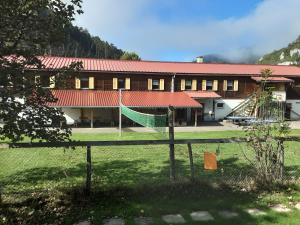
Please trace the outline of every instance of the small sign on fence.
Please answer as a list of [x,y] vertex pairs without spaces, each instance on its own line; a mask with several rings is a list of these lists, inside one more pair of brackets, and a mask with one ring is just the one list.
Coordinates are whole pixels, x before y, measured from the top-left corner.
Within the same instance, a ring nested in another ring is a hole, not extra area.
[[208,152],[204,152],[204,169],[207,170],[217,170],[217,161],[216,154],[214,153]]

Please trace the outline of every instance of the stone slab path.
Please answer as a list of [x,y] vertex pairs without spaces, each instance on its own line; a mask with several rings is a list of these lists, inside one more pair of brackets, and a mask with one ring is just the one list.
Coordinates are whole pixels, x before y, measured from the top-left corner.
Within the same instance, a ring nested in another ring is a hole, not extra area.
[[286,206],[282,204],[278,204],[270,207],[273,211],[281,213],[286,213],[291,211],[291,209]]
[[[204,222],[216,220],[208,211],[195,211],[190,213],[190,219],[197,222]],[[180,214],[169,214],[167,215],[163,215],[161,218],[165,223],[170,224],[188,224],[184,217]],[[222,210],[217,212],[220,217],[224,219],[232,219],[241,216],[237,212],[230,210]],[[154,218],[150,217],[135,217],[134,220],[134,224],[139,225],[149,225],[154,224]],[[103,220],[103,225],[125,225],[125,219],[116,217],[112,218]],[[281,213],[287,213],[292,211],[292,209],[283,204],[278,204],[270,207],[270,209],[276,212]],[[267,212],[257,208],[250,208],[243,210],[247,213],[252,216],[262,216],[267,215]],[[77,223],[72,225],[89,225],[93,224],[87,220],[83,221]],[[294,210],[300,210],[300,202],[293,204]]]
[[253,216],[262,216],[267,214],[267,213],[259,209],[255,208],[252,208],[244,210],[249,214]]
[[145,225],[152,224],[153,222],[153,218],[149,217],[139,217],[134,219],[135,224],[140,225]]
[[182,215],[178,214],[174,215],[166,215],[162,216],[162,220],[167,223],[172,224],[177,224],[186,223],[186,222]]
[[123,219],[119,218],[113,218],[109,219],[103,220],[103,224],[106,225],[124,225],[125,223]]
[[207,211],[199,211],[195,212],[192,212],[190,215],[193,221],[209,221],[214,220],[213,216]]
[[239,216],[240,215],[236,212],[231,211],[227,210],[222,210],[224,211],[220,211],[218,212],[219,216],[225,219],[229,219],[234,218]]

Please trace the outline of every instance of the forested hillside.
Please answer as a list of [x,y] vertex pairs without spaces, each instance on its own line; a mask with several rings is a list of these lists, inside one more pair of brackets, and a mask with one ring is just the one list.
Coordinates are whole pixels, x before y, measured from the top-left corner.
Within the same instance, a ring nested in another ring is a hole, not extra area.
[[110,59],[120,59],[125,52],[112,44],[102,40],[97,36],[92,36],[87,30],[71,25],[65,29],[65,38],[63,43],[54,45],[51,45],[46,49],[41,50],[41,54],[55,55],[57,56],[80,57],[103,58]]
[[264,56],[257,62],[260,64],[271,64],[290,65],[300,65],[300,35],[295,41],[291,43],[286,47],[279,50],[276,50],[271,53]]

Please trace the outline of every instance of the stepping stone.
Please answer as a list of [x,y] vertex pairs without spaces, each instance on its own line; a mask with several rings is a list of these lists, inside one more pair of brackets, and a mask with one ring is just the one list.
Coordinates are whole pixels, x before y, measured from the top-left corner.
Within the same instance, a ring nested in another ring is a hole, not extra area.
[[296,209],[300,210],[300,203],[297,203],[295,206]]
[[268,214],[267,213],[261,210],[254,208],[250,208],[252,209],[246,209],[245,211],[249,214],[253,216],[260,216]]
[[234,218],[239,216],[239,214],[235,212],[226,210],[222,210],[224,211],[220,211],[218,212],[219,216],[224,217],[222,218],[229,219]]
[[190,215],[192,219],[192,220],[197,221],[209,221],[214,220],[214,219],[210,213],[206,211],[198,211],[196,212],[192,212]]
[[90,221],[82,221],[80,222],[73,225],[91,225]]
[[103,224],[106,225],[124,225],[125,223],[123,219],[117,218],[113,218],[109,219],[103,220]]
[[270,207],[273,211],[281,213],[286,213],[291,211],[291,209],[286,206],[282,204],[278,204],[276,205],[275,205],[271,207]]
[[141,225],[145,225],[152,224],[153,222],[153,218],[149,217],[139,217],[134,219],[135,224]]
[[167,223],[172,224],[177,224],[184,223],[186,222],[184,218],[183,219],[182,215],[178,214],[176,215],[166,215],[162,216],[162,220]]

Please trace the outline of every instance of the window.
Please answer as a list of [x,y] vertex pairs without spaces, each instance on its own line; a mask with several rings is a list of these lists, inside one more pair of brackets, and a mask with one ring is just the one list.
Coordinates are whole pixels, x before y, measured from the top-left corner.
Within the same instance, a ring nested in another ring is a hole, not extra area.
[[227,83],[227,91],[233,91],[234,89],[234,81],[232,80],[228,80]]
[[125,87],[125,79],[123,78],[119,78],[118,81],[118,89],[124,89]]
[[85,77],[86,78],[80,78],[80,88],[83,89],[89,89],[89,78]]
[[152,82],[152,90],[159,90],[160,88],[160,84],[159,86],[160,82],[158,79],[153,79]]
[[49,87],[50,85],[50,80],[49,76],[40,76],[40,80],[42,88],[43,87]]
[[213,90],[213,82],[211,80],[207,80],[206,83],[206,90]]
[[192,80],[185,80],[185,90],[191,90],[192,88]]
[[224,103],[217,103],[217,108],[224,108]]

